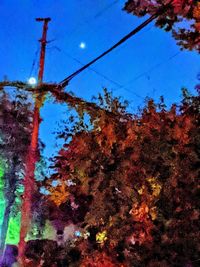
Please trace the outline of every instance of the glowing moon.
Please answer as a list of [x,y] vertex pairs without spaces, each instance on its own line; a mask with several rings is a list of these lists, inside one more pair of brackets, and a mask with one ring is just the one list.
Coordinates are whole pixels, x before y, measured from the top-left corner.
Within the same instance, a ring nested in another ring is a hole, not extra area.
[[37,82],[36,78],[32,77],[31,76],[28,80],[28,83],[31,85],[36,85],[37,83]]
[[81,42],[79,46],[81,49],[85,49],[86,47],[86,43],[82,42]]

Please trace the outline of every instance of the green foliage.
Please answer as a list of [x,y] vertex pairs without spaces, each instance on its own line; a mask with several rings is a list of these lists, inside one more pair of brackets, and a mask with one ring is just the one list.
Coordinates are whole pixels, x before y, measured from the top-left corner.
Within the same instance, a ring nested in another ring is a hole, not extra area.
[[8,244],[17,245],[19,241],[20,224],[21,213],[18,210],[18,212],[15,216],[11,216],[9,220],[9,222],[6,238],[6,244]]

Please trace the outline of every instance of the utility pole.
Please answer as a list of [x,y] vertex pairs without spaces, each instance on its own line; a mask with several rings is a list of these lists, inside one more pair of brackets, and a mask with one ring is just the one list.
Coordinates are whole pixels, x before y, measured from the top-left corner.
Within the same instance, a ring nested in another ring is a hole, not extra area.
[[47,40],[46,39],[47,37],[48,23],[51,19],[49,18],[36,18],[36,21],[40,22],[44,22],[43,27],[43,32],[41,40],[39,40],[41,43],[40,60],[39,69],[38,78],[38,82],[39,84],[42,83],[44,70],[45,55],[46,47]]
[[[33,195],[36,190],[35,177],[34,178],[35,166],[39,159],[38,142],[39,129],[40,119],[40,107],[42,106],[45,99],[45,94],[41,92],[35,95],[35,103],[33,115],[33,127],[30,146],[28,151],[25,169],[24,184],[24,190],[22,202],[21,215],[21,220],[20,239],[18,249],[18,259],[23,267],[24,256],[24,252],[26,244],[25,239],[31,225],[31,221],[32,217],[31,212],[32,205]],[[44,71],[45,55],[47,40],[46,41],[47,36],[48,24],[51,19],[49,18],[37,18],[36,21],[43,22],[43,30],[42,37],[39,41],[41,42],[40,59],[38,77],[38,86],[42,84]]]

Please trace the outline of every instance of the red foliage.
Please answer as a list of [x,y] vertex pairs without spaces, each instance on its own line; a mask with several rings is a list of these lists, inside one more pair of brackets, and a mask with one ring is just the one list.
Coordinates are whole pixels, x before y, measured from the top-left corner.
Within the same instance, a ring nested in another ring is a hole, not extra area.
[[168,111],[163,108],[163,103],[157,105],[151,100],[143,110],[142,115],[132,118],[120,113],[118,118],[108,119],[103,113],[95,122],[93,129],[76,133],[69,144],[64,146],[55,161],[55,173],[46,185],[50,190],[52,180],[58,179],[61,184],[65,182],[68,197],[58,207],[67,216],[71,208],[76,216],[64,217],[75,222],[83,231],[88,233],[88,237],[80,237],[75,245],[82,255],[81,266],[148,266],[183,266],[198,259],[198,242],[199,238],[198,223],[199,213],[197,204],[199,188],[196,186],[199,173],[199,149],[200,145],[199,114],[200,101],[199,97],[185,96],[179,109],[174,106]]
[[153,14],[157,12],[161,8],[165,5],[167,6],[164,8],[165,12],[158,16],[156,20],[156,26],[160,27],[167,31],[172,31],[173,35],[178,42],[179,45],[183,48],[191,50],[196,50],[200,53],[200,37],[199,33],[200,29],[200,5],[199,1],[187,0],[158,0],[154,1],[148,0],[128,0],[125,6],[125,10],[130,13],[132,13],[137,16],[143,16],[147,14]]

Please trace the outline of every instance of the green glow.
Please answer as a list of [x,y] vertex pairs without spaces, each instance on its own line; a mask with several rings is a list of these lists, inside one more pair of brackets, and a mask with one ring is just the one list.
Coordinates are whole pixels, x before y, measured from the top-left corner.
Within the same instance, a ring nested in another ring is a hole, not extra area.
[[27,241],[29,240],[42,239],[46,239],[55,240],[56,238],[56,231],[52,224],[51,224],[49,220],[47,220],[44,227],[43,231],[40,237],[38,235],[38,229],[36,224],[32,224],[31,229],[28,234],[25,240]]
[[[11,215],[9,221],[7,234],[6,239],[6,244],[8,244],[17,245],[19,241],[20,228],[21,212],[19,212],[19,206],[21,202],[21,201],[20,197],[16,197],[15,202],[12,208]],[[5,205],[4,188],[5,184],[4,177],[5,172],[7,168],[5,161],[4,162],[0,156],[0,229],[1,227],[3,222],[3,218],[5,209]],[[21,186],[20,185],[16,193],[22,193],[23,190]]]
[[3,218],[5,207],[5,201],[3,187],[4,189],[4,180],[3,178],[5,170],[4,165],[4,163],[1,157],[0,158],[0,229],[2,224]]
[[47,220],[45,224],[44,233],[43,231],[42,239],[46,239],[55,240],[56,236],[56,231],[52,224],[51,224],[49,220]]
[[5,204],[4,197],[2,192],[0,192],[0,229],[3,221],[3,217],[5,208]]
[[[15,201],[11,209],[11,211],[8,225],[8,229],[5,242],[6,244],[17,245],[18,245],[20,237],[21,215],[20,206],[21,208],[21,196],[23,193],[24,189],[23,185],[19,184],[18,183],[15,193],[16,196]],[[5,180],[4,177],[5,173],[8,169],[8,166],[4,160],[0,157],[0,232],[2,226],[5,208],[6,202],[4,195]],[[54,228],[51,224],[51,223],[47,221],[44,230],[43,234],[40,238],[46,238],[55,239],[56,233],[55,229]],[[26,241],[32,239],[36,239],[38,235],[38,231],[37,226],[33,224],[26,238]]]
[[22,186],[19,186],[16,191],[16,195],[15,202],[14,202],[10,216],[8,228],[6,239],[6,244],[8,244],[17,245],[19,241],[20,235],[21,217],[21,213],[20,209],[21,205],[21,198],[19,193],[20,193],[23,191]]
[[[3,166],[0,165],[0,178],[1,180],[4,175],[4,170]],[[1,187],[1,183],[0,185]]]
[[16,216],[14,217],[15,216],[10,217],[9,222],[8,230],[6,238],[6,244],[8,244],[17,245],[19,242],[20,228],[21,212],[18,212]]
[[37,226],[33,224],[31,227],[31,229],[28,233],[26,239],[25,237],[25,241],[38,239],[38,230]]
[[4,162],[0,156],[0,189],[2,189],[4,185],[4,182],[3,177],[5,172],[5,168],[4,164],[5,166]]
[[1,180],[4,175],[4,165],[1,159],[0,160],[0,178]]

